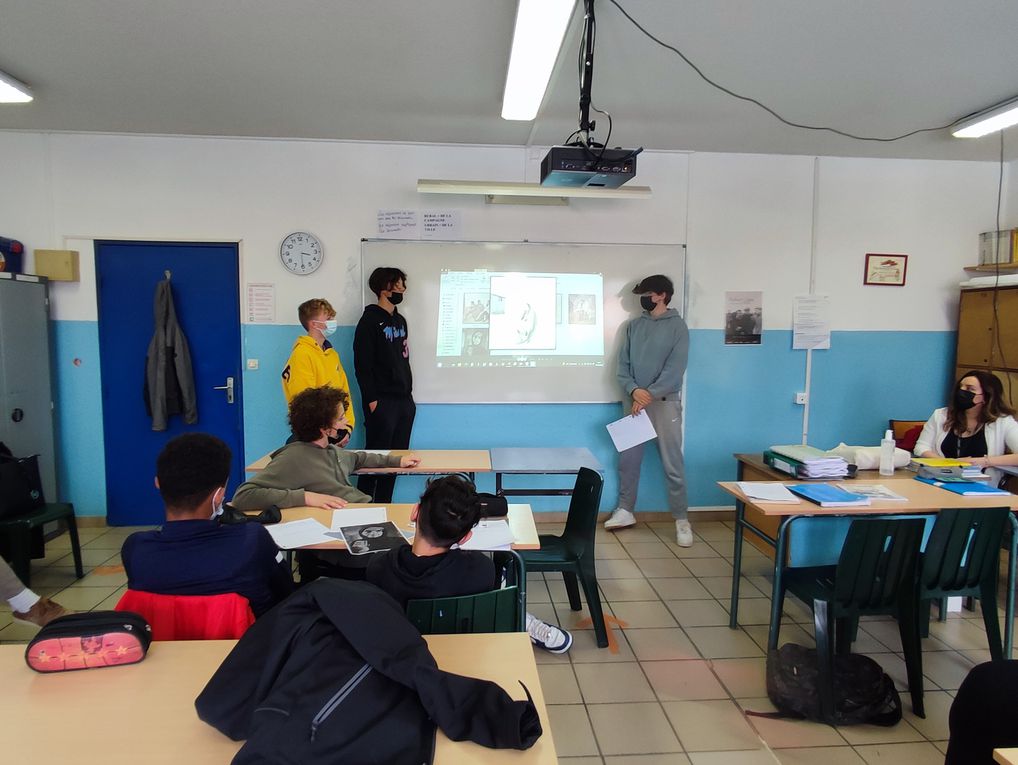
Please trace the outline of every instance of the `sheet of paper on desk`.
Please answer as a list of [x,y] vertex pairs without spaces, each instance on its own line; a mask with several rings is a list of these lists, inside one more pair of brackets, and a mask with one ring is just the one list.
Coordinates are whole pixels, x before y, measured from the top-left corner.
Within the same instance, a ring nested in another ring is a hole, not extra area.
[[464,544],[459,549],[472,550],[509,550],[513,541],[513,536],[508,523],[504,518],[496,520],[485,520],[480,522],[474,527],[472,537]]
[[361,452],[369,454],[373,454],[383,456],[388,456],[391,452],[391,450],[385,449],[360,449]]
[[793,504],[801,501],[783,485],[776,482],[737,482],[738,487],[748,498],[761,501]]
[[312,517],[300,520],[270,525],[265,527],[277,545],[282,549],[294,549],[310,545],[335,542],[325,534],[330,530]]
[[331,530],[336,531],[344,527],[356,526],[374,523],[383,523],[388,520],[386,507],[373,507],[371,508],[345,508],[333,510],[331,524]]
[[840,488],[853,493],[868,497],[873,500],[892,501],[908,501],[907,497],[897,494],[881,484],[860,484],[852,482],[850,483],[841,483],[837,484]]
[[627,415],[616,421],[609,423],[606,427],[617,450],[621,452],[640,444],[656,438],[657,434],[645,410],[643,410],[637,415]]

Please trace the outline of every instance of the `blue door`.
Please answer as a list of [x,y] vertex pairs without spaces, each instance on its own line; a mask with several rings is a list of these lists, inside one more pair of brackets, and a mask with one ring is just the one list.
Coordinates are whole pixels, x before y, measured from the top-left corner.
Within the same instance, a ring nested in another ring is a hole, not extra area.
[[[210,433],[226,441],[233,453],[229,493],[244,479],[240,319],[237,245],[96,241],[96,258],[108,525],[159,524],[165,519],[161,500],[153,484],[156,457],[165,444],[175,436],[188,431]],[[179,415],[170,417],[166,431],[153,432],[143,396],[146,355],[154,330],[153,300],[156,287],[168,271],[170,275],[177,318],[190,346],[197,400],[198,422],[187,426]],[[231,377],[235,395],[231,404],[224,389]]]

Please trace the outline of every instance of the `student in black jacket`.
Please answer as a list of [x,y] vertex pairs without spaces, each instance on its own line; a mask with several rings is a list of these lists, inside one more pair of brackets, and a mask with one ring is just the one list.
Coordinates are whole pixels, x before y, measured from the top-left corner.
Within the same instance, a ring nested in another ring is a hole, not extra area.
[[[369,287],[378,298],[377,304],[367,306],[355,330],[354,343],[354,366],[362,398],[367,449],[408,449],[416,410],[412,395],[412,376],[409,359],[408,325],[397,309],[406,291],[406,274],[397,267],[375,268],[369,279]],[[358,488],[378,502],[391,503],[395,477],[364,475],[358,479]]]
[[[375,554],[368,566],[366,580],[388,593],[404,608],[408,600],[471,595],[489,591],[498,587],[495,567],[490,558],[482,552],[451,549],[453,545],[466,543],[481,514],[475,490],[471,483],[457,476],[447,476],[430,482],[418,504],[411,513],[411,520],[417,524],[413,547],[404,545],[384,553]],[[528,613],[526,617],[527,630],[534,644],[553,653],[563,653],[570,648],[572,641],[571,633],[540,620]]]

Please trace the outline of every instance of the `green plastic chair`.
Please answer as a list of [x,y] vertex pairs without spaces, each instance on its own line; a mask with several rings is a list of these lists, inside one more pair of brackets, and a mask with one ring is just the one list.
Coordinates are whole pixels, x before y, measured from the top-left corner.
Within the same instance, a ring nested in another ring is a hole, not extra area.
[[603,480],[596,471],[580,467],[571,497],[565,529],[562,535],[539,535],[540,549],[521,551],[528,572],[562,572],[571,608],[575,612],[581,609],[579,586],[582,586],[593,624],[597,645],[602,648],[608,646],[608,638],[595,574],[594,544]]
[[1004,508],[946,509],[939,513],[922,557],[919,588],[920,610],[919,614],[921,634],[927,637],[929,633],[930,606],[933,599],[941,600],[941,618],[947,618],[943,604],[947,596],[974,596],[979,598],[991,657],[996,662],[1004,659],[997,607],[997,585],[1001,542],[1010,510]]
[[25,513],[0,520],[0,546],[9,553],[11,568],[26,587],[30,586],[32,547],[32,534],[34,529],[40,529],[46,524],[56,521],[65,523],[69,534],[76,577],[80,580],[84,575],[81,549],[73,506],[68,503],[49,503]]
[[[897,616],[913,709],[917,716],[924,718],[921,645],[919,633],[917,585],[919,553],[924,527],[923,519],[870,519],[852,521],[837,566],[806,567],[789,569],[784,576],[785,587],[813,608],[818,664],[818,683],[824,717],[832,720],[834,707],[833,666],[836,633],[838,654],[849,652],[854,622],[862,615],[888,614]],[[784,591],[774,594],[783,606]]]
[[514,632],[521,631],[522,606],[518,587],[514,586],[474,595],[432,599],[408,600],[406,611],[407,617],[422,634],[449,634]]

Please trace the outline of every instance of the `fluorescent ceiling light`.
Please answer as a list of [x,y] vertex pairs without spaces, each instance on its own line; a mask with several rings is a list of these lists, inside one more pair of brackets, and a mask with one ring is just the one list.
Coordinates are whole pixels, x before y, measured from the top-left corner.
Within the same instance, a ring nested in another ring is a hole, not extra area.
[[961,122],[952,132],[954,137],[965,138],[978,138],[993,132],[1000,131],[1018,123],[1018,97],[989,108]]
[[31,102],[33,98],[30,87],[1,71],[0,72],[0,103],[24,103]]
[[519,0],[513,40],[501,115],[503,119],[528,121],[534,119],[542,102],[554,66],[575,4],[575,0]]

